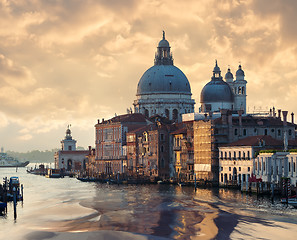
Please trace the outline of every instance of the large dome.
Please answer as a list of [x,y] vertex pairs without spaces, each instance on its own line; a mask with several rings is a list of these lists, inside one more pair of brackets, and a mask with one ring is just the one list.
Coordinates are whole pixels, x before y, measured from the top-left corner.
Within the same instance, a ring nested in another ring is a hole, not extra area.
[[172,65],[155,65],[147,70],[143,75],[140,80],[138,84],[137,91],[136,95],[153,94],[184,94],[191,95],[191,90],[189,82],[187,78],[183,72],[178,68]]

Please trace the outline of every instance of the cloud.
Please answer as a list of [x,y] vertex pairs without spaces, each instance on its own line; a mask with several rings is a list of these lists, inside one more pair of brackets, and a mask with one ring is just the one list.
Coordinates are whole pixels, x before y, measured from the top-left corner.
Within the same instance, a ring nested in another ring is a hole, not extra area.
[[[210,79],[216,58],[224,76],[229,64],[234,74],[241,61],[247,78],[248,103],[251,109],[255,105],[270,106],[274,104],[293,112],[297,110],[293,100],[296,87],[296,62],[297,45],[296,41],[297,31],[295,27],[297,4],[294,0],[259,1],[249,0],[199,0],[180,1],[170,0],[131,0],[127,1],[115,0],[77,0],[57,1],[37,0],[15,1],[0,1],[0,118],[1,134],[7,134],[11,139],[11,147],[22,136],[29,134],[33,137],[25,142],[28,148],[40,147],[44,144],[56,144],[56,138],[60,138],[59,132],[64,134],[65,127],[70,122],[77,126],[77,132],[86,139],[93,134],[95,124],[98,118],[108,118],[125,112],[127,107],[131,107],[135,97],[137,84],[142,75],[153,63],[156,47],[162,36],[162,30],[166,30],[166,37],[170,43],[175,65],[185,73],[190,82],[193,95],[198,110],[201,89]],[[15,129],[9,136],[8,132],[10,127]],[[51,139],[45,142],[41,137]]]

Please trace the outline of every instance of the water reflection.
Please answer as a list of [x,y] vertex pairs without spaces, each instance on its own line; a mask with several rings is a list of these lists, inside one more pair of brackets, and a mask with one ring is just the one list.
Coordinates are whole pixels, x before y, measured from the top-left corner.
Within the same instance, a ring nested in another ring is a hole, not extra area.
[[[254,228],[261,226],[269,229],[275,227],[280,231],[284,228],[280,219],[285,214],[286,220],[297,225],[297,210],[287,208],[276,201],[273,205],[269,198],[243,194],[238,191],[217,188],[209,189],[199,189],[195,190],[191,187],[181,187],[173,185],[111,185],[96,183],[84,183],[72,178],[56,179],[49,179],[28,174],[19,170],[17,174],[25,187],[24,198],[24,205],[18,205],[18,218],[15,224],[12,220],[13,210],[9,207],[7,216],[0,216],[0,235],[6,234],[11,239],[18,239],[14,236],[23,236],[35,231],[62,232],[68,232],[77,233],[103,231],[119,231],[152,236],[164,237],[172,239],[188,239],[194,237],[208,239],[214,238],[221,239],[227,239],[237,233],[241,239],[246,231],[252,236],[257,236],[257,232],[251,232],[248,226],[252,224]],[[15,172],[6,173],[6,175],[0,169],[0,177],[4,176],[14,176]],[[272,224],[271,220],[277,222]]]

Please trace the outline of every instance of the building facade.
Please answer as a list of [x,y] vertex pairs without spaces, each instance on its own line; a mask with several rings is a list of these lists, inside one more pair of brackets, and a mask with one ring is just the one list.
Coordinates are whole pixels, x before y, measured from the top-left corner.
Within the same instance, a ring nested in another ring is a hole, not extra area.
[[87,150],[76,150],[76,143],[77,141],[72,138],[71,131],[69,127],[68,127],[66,131],[66,133],[65,137],[61,142],[61,149],[55,153],[54,157],[55,161],[55,168],[58,169],[63,169],[63,170],[68,172],[77,171],[85,171],[86,169],[87,158],[86,155],[88,155],[89,151]]
[[128,132],[146,125],[148,123],[146,119],[142,114],[138,113],[134,113],[117,116],[107,121],[103,119],[100,123],[99,119],[98,122],[95,126],[96,132],[96,140],[95,144],[96,154],[95,160],[96,158],[98,168],[97,171],[101,173],[110,174],[121,173],[125,173],[128,171],[127,160],[127,148],[126,133]]

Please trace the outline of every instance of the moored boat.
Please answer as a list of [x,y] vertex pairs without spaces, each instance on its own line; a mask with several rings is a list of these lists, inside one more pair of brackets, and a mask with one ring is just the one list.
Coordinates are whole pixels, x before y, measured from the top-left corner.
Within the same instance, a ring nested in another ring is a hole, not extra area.
[[24,162],[20,162],[20,161],[8,155],[3,150],[3,148],[2,147],[0,154],[0,166],[1,168],[6,167],[26,167],[29,163],[29,161]]

